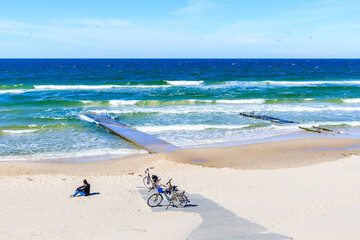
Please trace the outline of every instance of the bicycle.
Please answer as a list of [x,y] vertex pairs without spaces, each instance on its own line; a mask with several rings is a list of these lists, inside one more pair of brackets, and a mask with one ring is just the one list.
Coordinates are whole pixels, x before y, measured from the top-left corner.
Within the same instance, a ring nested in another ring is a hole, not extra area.
[[143,182],[145,186],[145,187],[149,189],[149,191],[152,189],[156,188],[158,186],[160,179],[155,175],[151,175],[151,178],[150,175],[150,169],[153,169],[153,167],[149,167],[151,168],[146,168],[145,173],[146,175],[148,175],[143,178]]
[[163,188],[159,187],[157,189],[158,193],[155,193],[148,198],[147,203],[150,207],[155,207],[160,205],[163,200],[165,195],[165,198],[169,203],[166,209],[171,205],[175,207],[181,208],[185,207],[190,200],[188,198],[185,194],[185,191],[179,191],[176,186],[172,186],[170,182],[171,182],[171,178],[166,185],[170,184],[171,185],[164,190]]
[[185,196],[185,191],[180,191],[176,185],[172,185],[171,183],[172,179],[172,177],[166,184],[167,187],[165,191],[164,190],[164,194],[169,198],[171,198],[171,197],[174,193],[181,194],[185,198],[187,202],[191,202],[190,201],[186,195]]
[[171,197],[174,193],[174,192],[178,191],[177,188],[177,186],[171,184],[172,178],[164,185],[160,185],[165,187],[164,195],[165,193],[166,197],[171,198]]

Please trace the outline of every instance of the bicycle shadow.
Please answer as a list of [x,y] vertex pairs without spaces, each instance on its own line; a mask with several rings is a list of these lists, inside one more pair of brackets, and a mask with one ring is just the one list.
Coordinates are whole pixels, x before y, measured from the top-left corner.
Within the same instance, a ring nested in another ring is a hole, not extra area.
[[[200,214],[203,220],[200,226],[192,232],[188,238],[190,240],[211,239],[215,240],[216,239],[223,240],[221,239],[233,240],[237,239],[250,240],[280,240],[291,239],[291,238],[280,234],[268,232],[268,229],[258,224],[238,216],[209,199],[206,198],[199,194],[188,194],[191,204],[190,204],[183,208],[178,208],[170,206],[166,211],[164,207],[169,205],[167,204],[161,204],[161,207],[154,207],[150,209],[154,212],[174,211],[191,212]],[[145,188],[138,187],[138,191],[146,203],[148,199],[155,191],[150,192]]]
[[[168,207],[168,205],[170,209],[171,207],[173,208],[177,208],[177,207],[170,205],[170,207],[168,204],[160,204],[157,206],[152,208]],[[183,208],[179,208],[177,209],[181,209],[188,208],[196,207],[199,205],[192,204],[188,204]],[[166,201],[165,198],[164,200]]]

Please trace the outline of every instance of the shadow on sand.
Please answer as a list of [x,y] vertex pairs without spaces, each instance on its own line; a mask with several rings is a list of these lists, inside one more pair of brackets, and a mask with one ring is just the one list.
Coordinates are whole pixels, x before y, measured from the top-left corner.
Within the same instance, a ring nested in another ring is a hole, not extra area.
[[[230,211],[224,208],[212,201],[198,194],[192,194],[188,196],[192,202],[184,208],[178,208],[170,206],[167,211],[165,209],[168,205],[167,201],[158,207],[151,208],[153,212],[174,211],[192,212],[200,214],[203,220],[200,226],[192,232],[188,238],[189,240],[212,239],[222,239],[233,240],[237,239],[250,240],[280,240],[291,239],[291,238],[280,234],[268,232],[268,231],[265,227],[250,221],[244,218],[239,217]],[[139,188],[138,189],[142,197],[146,202],[153,192],[149,192],[146,188]]]

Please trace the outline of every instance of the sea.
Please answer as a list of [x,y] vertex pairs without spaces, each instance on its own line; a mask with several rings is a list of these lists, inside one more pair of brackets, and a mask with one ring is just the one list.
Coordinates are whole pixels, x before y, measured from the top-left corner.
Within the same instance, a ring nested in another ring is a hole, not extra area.
[[[180,147],[189,147],[261,139],[299,132],[298,126],[308,127],[318,126],[344,132],[360,132],[360,59],[354,59],[0,59],[0,161],[30,161],[34,160],[54,161],[58,160],[79,161],[93,161],[146,152],[83,117],[83,113],[95,113],[106,114],[139,130],[160,138]],[[264,115],[297,122],[296,124],[280,124],[239,116],[240,112]]]

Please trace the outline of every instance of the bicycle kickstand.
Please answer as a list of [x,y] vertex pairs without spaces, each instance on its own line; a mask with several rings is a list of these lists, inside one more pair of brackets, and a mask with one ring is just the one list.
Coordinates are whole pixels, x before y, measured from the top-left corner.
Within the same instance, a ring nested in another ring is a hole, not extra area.
[[169,209],[168,208],[171,204],[171,202],[169,202],[169,203],[165,210]]

